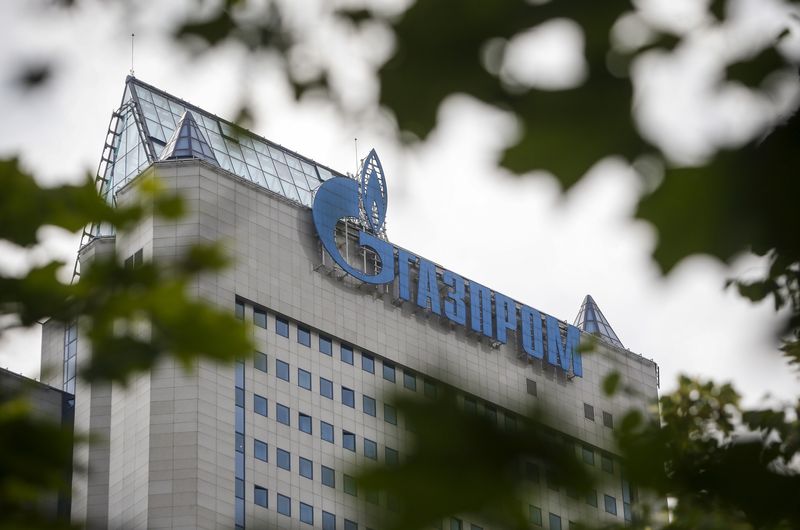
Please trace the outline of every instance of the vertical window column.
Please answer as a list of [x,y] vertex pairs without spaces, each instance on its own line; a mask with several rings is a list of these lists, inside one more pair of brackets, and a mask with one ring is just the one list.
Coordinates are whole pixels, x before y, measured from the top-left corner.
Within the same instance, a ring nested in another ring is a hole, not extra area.
[[76,367],[77,357],[76,359],[77,345],[77,322],[73,321],[66,326],[65,333],[63,360],[63,390],[68,393],[75,394]]
[[243,361],[237,361],[235,365],[235,472],[235,529],[245,529],[245,455],[244,448],[245,444],[244,439],[245,435],[244,392],[245,385],[244,380],[245,366]]

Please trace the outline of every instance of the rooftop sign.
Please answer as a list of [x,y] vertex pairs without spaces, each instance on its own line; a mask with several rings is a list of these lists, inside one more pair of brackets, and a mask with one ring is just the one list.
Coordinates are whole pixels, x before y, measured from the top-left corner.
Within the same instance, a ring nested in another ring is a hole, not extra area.
[[[322,245],[334,261],[348,274],[365,283],[379,285],[397,281],[400,299],[416,304],[459,325],[504,344],[508,342],[509,331],[517,332],[522,350],[531,358],[544,359],[549,363],[582,378],[582,360],[578,348],[580,332],[575,326],[566,324],[566,333],[563,337],[558,320],[524,304],[518,304],[510,298],[448,270],[438,273],[434,263],[391,244],[377,236],[382,232],[387,208],[387,188],[381,164],[374,148],[365,160],[358,181],[344,177],[335,177],[326,181],[317,189],[312,208],[313,221]],[[361,220],[362,228],[358,234],[359,245],[371,249],[381,262],[380,272],[369,274],[352,266],[341,253],[336,244],[335,235],[338,222],[347,218]],[[412,269],[416,265],[416,285],[412,285]]]

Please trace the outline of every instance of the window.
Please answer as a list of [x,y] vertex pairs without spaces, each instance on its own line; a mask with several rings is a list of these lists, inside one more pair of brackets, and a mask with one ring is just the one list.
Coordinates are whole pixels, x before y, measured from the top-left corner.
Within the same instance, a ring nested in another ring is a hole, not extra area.
[[[236,301],[235,304],[235,315],[237,319],[242,320],[244,319],[244,315],[245,309],[244,303],[240,302],[241,301]],[[128,260],[126,260],[126,268],[127,266]]]
[[542,518],[541,509],[533,505],[529,505],[529,522],[537,526],[542,526]]
[[372,459],[377,460],[377,445],[374,441],[364,438],[364,444],[363,442],[364,450],[364,455],[368,458]]
[[313,480],[313,462],[310,460],[299,456],[299,472],[300,476]]
[[244,499],[244,489],[245,487],[244,480],[239,478],[236,478],[235,483],[235,498],[240,499]]
[[587,494],[586,499],[586,503],[590,505],[590,506],[597,507],[598,505],[597,497],[597,493],[594,489],[588,493]]
[[362,353],[361,360],[362,358],[362,369],[367,372],[374,374],[374,358],[370,355]]
[[477,403],[474,397],[464,397],[464,409],[466,413],[471,414],[475,414],[477,411]]
[[450,518],[450,530],[463,530],[463,524],[461,520],[456,518],[452,518],[451,520]]
[[394,365],[385,361],[383,363],[383,378],[388,381],[395,383],[396,377],[396,371]]
[[290,408],[276,402],[276,417],[278,422],[285,425],[290,426]]
[[353,365],[353,349],[351,346],[342,344],[340,348],[340,355],[341,361],[351,365]]
[[336,519],[334,514],[324,511],[322,513],[322,530],[336,530]]
[[530,379],[526,379],[526,390],[528,394],[533,396],[537,396],[537,385],[536,381]]
[[362,398],[363,412],[368,415],[375,417],[376,415],[376,400],[363,394]]
[[240,453],[244,453],[244,435],[240,432],[236,432],[235,437],[236,451]]
[[616,501],[615,497],[605,494],[604,497],[604,503],[605,511],[613,515],[617,515],[617,510]]
[[594,421],[594,409],[592,405],[585,403],[584,404],[584,414],[585,418]]
[[592,449],[586,446],[582,446],[582,457],[584,462],[590,465],[594,465],[594,453]]
[[313,514],[313,507],[300,501],[300,521],[309,525],[313,525],[314,521]]
[[282,449],[278,448],[276,452],[277,466],[282,469],[289,471],[291,471],[291,453]]
[[358,530],[358,526],[355,522],[345,519],[344,522],[344,530]]
[[416,375],[407,371],[404,371],[403,380],[404,387],[409,390],[416,391]]
[[265,442],[255,439],[254,440],[254,457],[259,460],[266,462],[268,462],[268,446]]
[[311,340],[310,329],[299,326],[297,328],[297,342],[305,346],[310,347]]
[[432,380],[424,379],[424,393],[425,397],[436,398],[437,392],[436,384]]
[[298,426],[299,430],[303,432],[308,434],[312,434],[312,420],[311,416],[303,413],[298,413]]
[[349,407],[354,408],[354,391],[346,387],[342,387],[341,392],[341,400],[344,405]]
[[319,351],[324,354],[331,356],[332,354],[332,343],[331,339],[320,335],[319,338]]
[[334,434],[333,425],[323,421],[320,421],[320,435],[322,440],[332,443],[334,443]]
[[351,451],[355,452],[356,448],[355,447],[355,435],[348,431],[343,430],[342,433],[343,447]]
[[244,407],[244,392],[243,388],[236,387],[235,392],[235,405],[238,407]]
[[357,489],[356,482],[354,478],[344,473],[343,478],[343,489],[345,493],[353,496],[357,496]]
[[525,469],[525,475],[527,480],[539,483],[540,477],[539,466],[532,462],[526,462]]
[[287,516],[291,517],[291,499],[285,495],[279,494],[277,496],[277,509],[278,513]]
[[335,473],[333,469],[325,466],[321,466],[321,480],[323,485],[333,488],[335,488]]
[[385,461],[387,465],[397,465],[399,462],[399,454],[397,450],[385,446]]
[[388,404],[384,404],[384,420],[389,423],[393,425],[397,425],[397,415],[396,408],[393,406]]
[[276,374],[278,378],[288,382],[290,381],[289,364],[276,358]]
[[267,363],[268,359],[266,354],[256,351],[254,355],[254,368],[260,371],[264,372],[268,372]]
[[275,330],[278,335],[288,338],[289,334],[289,325],[288,320],[281,317],[276,317],[275,324]]
[[258,327],[265,328],[267,327],[267,316],[266,312],[260,309],[254,309],[254,325]]
[[307,390],[311,390],[311,373],[305,370],[298,368],[298,386]]
[[254,489],[254,503],[259,506],[266,508],[268,508],[268,490],[255,484]]
[[268,416],[267,407],[268,403],[266,398],[258,395],[254,394],[254,409],[255,413],[264,416]]
[[320,377],[320,394],[324,397],[331,399],[333,399],[333,382],[324,378]]
[[515,431],[517,427],[516,418],[513,414],[506,412],[504,415],[504,428],[508,431]]
[[610,412],[603,411],[603,422],[605,427],[612,428],[613,430],[613,416]]
[[496,425],[497,421],[497,409],[491,406],[487,405],[485,405],[484,409],[486,417],[489,421]]
[[609,473],[614,473],[614,464],[612,459],[609,455],[601,454],[601,466],[603,470]]
[[550,530],[562,530],[562,525],[560,516],[550,513],[549,516],[549,526]]

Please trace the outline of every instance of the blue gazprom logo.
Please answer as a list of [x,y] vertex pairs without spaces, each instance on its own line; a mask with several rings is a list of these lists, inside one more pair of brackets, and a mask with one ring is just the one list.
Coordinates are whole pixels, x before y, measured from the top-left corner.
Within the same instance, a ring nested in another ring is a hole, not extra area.
[[[378,285],[397,281],[399,298],[412,303],[503,344],[507,343],[509,331],[517,332],[522,348],[528,356],[538,359],[546,358],[549,363],[582,378],[582,360],[578,347],[581,334],[576,327],[568,324],[563,338],[558,320],[477,283],[466,279],[448,270],[438,274],[434,263],[391,244],[377,236],[383,229],[387,207],[387,188],[381,163],[373,148],[365,160],[358,181],[343,177],[335,177],[326,181],[317,189],[312,209],[313,220],[322,245],[331,257],[346,273],[363,282]],[[377,274],[369,274],[350,265],[337,247],[335,234],[337,224],[344,219],[354,220],[369,230],[359,230],[359,245],[371,249],[378,257],[382,266]],[[412,265],[417,267],[416,289],[411,289]]]

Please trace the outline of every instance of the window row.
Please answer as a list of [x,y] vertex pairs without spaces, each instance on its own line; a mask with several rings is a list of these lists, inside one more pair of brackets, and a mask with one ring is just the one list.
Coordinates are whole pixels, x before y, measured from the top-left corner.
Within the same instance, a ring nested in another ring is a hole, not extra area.
[[[301,522],[313,526],[315,523],[315,509],[312,505],[299,501],[296,503],[298,517]],[[275,495],[275,508],[278,513],[287,517],[292,517],[293,500],[288,496],[278,493]],[[268,509],[270,508],[269,497],[269,490],[259,485],[254,485],[253,501],[255,505]],[[319,510],[321,526],[322,530],[336,530],[336,515],[323,510]],[[344,530],[358,530],[358,524],[348,519],[343,519],[343,526]]]
[[[591,421],[595,421],[595,415],[594,406],[588,403],[584,403],[584,417]],[[603,424],[605,427],[613,429],[614,424],[613,421],[613,415],[606,411],[602,411],[602,416]]]

